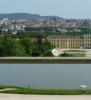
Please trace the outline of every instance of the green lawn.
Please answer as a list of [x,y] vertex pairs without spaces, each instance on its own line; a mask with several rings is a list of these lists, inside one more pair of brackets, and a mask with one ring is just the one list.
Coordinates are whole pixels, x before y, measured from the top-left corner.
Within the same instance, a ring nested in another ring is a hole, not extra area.
[[17,90],[8,90],[0,92],[1,93],[8,93],[21,94],[31,94],[44,95],[78,95],[85,94],[90,95],[91,94],[91,90],[79,90],[81,89],[77,90],[73,89],[74,90],[60,90],[62,89],[58,90],[54,89],[55,90],[45,89],[34,89],[28,88],[30,89],[26,88],[19,87],[5,86],[0,86],[2,89],[5,88],[3,89],[8,88],[17,88]]
[[87,52],[84,50],[64,50],[64,52]]
[[86,56],[86,52],[69,52],[67,51],[60,55],[60,57],[64,56],[62,57],[85,57]]

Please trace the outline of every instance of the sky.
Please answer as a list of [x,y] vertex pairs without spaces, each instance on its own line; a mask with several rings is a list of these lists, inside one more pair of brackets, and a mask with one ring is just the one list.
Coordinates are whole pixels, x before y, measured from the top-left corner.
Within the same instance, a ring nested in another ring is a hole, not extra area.
[[0,0],[0,13],[26,13],[35,14],[46,15],[44,16],[49,15],[54,15],[59,16],[65,18],[74,18],[79,19],[83,18],[82,19],[86,18],[87,20],[87,18],[91,19],[91,0]]

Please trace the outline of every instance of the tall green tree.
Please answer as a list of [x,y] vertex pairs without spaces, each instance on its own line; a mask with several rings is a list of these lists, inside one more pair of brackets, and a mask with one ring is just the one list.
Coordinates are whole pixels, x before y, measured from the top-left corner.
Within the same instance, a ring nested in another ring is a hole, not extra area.
[[24,56],[25,54],[25,52],[21,45],[16,39],[12,38],[4,37],[4,38],[0,40],[0,56]]
[[22,42],[20,42],[25,51],[26,56],[32,56],[32,50],[33,44],[31,40],[31,38],[24,38],[20,40]]

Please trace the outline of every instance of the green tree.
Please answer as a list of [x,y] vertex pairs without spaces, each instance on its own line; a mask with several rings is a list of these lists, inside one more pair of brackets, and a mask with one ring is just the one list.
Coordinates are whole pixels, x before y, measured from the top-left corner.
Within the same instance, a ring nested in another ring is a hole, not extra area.
[[1,39],[0,42],[0,56],[24,56],[25,54],[25,52],[18,40],[11,38],[5,37]]
[[20,40],[22,42],[20,42],[25,51],[26,56],[31,56],[32,55],[32,51],[33,43],[32,44],[31,38],[24,38]]
[[48,56],[52,56],[51,50],[52,52],[53,46],[48,42],[44,42],[40,41],[36,43],[35,42],[33,49],[32,56],[43,56],[41,57]]

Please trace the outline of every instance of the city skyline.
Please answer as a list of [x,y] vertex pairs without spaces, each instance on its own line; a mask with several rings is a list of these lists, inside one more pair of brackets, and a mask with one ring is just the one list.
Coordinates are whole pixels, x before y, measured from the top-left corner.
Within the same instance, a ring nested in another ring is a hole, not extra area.
[[4,0],[0,0],[0,13],[23,13],[38,14],[45,16],[52,15],[59,16],[65,18],[70,18],[83,19],[87,18],[85,19],[91,19],[90,9],[91,7],[90,8],[91,4],[91,0],[74,0],[76,1],[70,0],[53,0],[55,1],[51,0],[45,0],[47,1],[39,0],[35,1],[37,0],[6,0],[8,1]]

